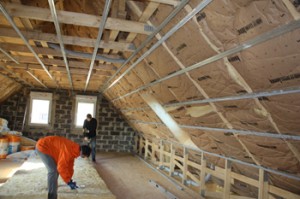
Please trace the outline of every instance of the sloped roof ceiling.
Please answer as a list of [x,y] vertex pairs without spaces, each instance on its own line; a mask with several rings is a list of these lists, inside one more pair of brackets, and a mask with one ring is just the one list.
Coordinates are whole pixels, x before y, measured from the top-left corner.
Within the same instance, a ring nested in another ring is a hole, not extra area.
[[[162,104],[224,97],[257,92],[299,87],[300,83],[300,32],[299,28],[249,48],[190,71],[154,84],[138,92],[134,92],[136,89],[233,48],[274,29],[299,19],[300,6],[287,0],[215,0],[197,14],[152,53],[140,62],[114,85],[105,91],[104,95],[114,103],[137,130],[149,137],[156,137],[177,140],[172,133],[162,122],[142,98],[142,94],[150,94]],[[58,44],[55,28],[51,21],[48,1],[25,1],[1,1],[9,13],[14,16],[15,23],[22,31],[55,79],[51,80],[2,15],[1,17],[0,37],[1,45],[21,63],[14,63],[4,55],[0,55],[1,64],[13,73],[12,77],[24,84],[29,84],[35,87],[41,87],[41,84],[31,77],[28,70],[48,88],[58,88],[71,89],[60,51],[49,47],[52,43]],[[300,135],[300,93],[276,96],[223,101],[171,107],[166,110],[179,125],[201,126],[206,127],[258,131],[279,134]],[[248,162],[299,175],[300,167],[300,141],[287,140],[248,135],[244,136],[213,131],[184,129],[198,147],[208,151],[236,158]],[[126,59],[151,33],[153,26],[157,27],[172,11],[178,2],[174,0],[164,1],[125,1],[120,0],[113,3],[110,13],[107,28],[104,32],[98,54],[114,59]],[[99,21],[94,17],[102,15],[104,1],[56,0],[56,9],[69,12],[61,12],[58,18],[62,20],[61,28],[67,50],[92,54],[98,31]],[[99,60],[95,62],[91,79],[87,90],[99,91],[122,64]],[[90,58],[69,54],[68,59],[75,90],[84,90]],[[131,65],[196,6],[201,1],[191,0],[157,36],[130,61]],[[271,182],[299,193],[299,182],[284,180],[272,175]],[[128,64],[110,83],[121,75],[130,64]],[[246,173],[245,168],[238,168],[241,172]],[[8,75],[7,70],[1,72]],[[89,15],[79,15],[84,13]]]

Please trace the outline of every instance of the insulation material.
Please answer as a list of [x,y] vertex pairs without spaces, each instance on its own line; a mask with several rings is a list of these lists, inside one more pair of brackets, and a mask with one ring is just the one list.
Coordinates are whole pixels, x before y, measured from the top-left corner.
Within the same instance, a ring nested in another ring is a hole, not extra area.
[[12,95],[16,92],[20,90],[21,89],[21,85],[13,80],[13,79],[8,78],[1,74],[0,75],[0,94],[1,92],[0,98],[0,102],[2,102]]
[[232,78],[228,68],[223,62],[223,60],[220,60],[207,65],[203,67],[193,70],[190,74],[194,81],[195,81],[200,85],[210,98],[217,97],[234,95],[238,93],[244,93],[245,91],[243,87],[241,86],[233,79]]
[[178,101],[198,100],[204,99],[204,98],[195,86],[188,78],[185,74],[183,75],[177,76],[168,80],[167,80],[163,83],[166,84],[168,87],[174,94],[177,97]]
[[264,98],[265,99],[261,102],[266,108],[271,115],[281,132],[284,133],[292,134],[296,135],[300,135],[300,116],[299,118],[300,112],[300,94],[291,94],[289,95],[275,96]]
[[279,37],[253,47],[229,58],[237,61],[232,61],[231,63],[244,78],[245,80],[254,91],[258,91],[272,89],[277,89],[290,87],[299,85],[300,81],[299,76],[300,78],[300,41],[300,31],[299,29],[292,32],[286,34]]
[[202,104],[203,105],[197,105],[182,107],[180,107],[175,110],[171,110],[169,113],[174,119],[178,124],[185,125],[201,126],[216,127],[224,127],[224,125],[222,121],[216,113],[212,110],[211,106]]
[[159,46],[156,50],[147,57],[148,63],[149,66],[161,77],[163,77],[171,73],[179,70],[180,69],[178,65],[165,49],[163,46]]
[[146,135],[153,135],[157,138],[166,139],[171,141],[175,141],[178,142],[178,141],[169,130],[167,127],[158,125],[152,125],[139,123],[135,125],[139,131]]
[[158,77],[149,66],[149,65],[145,63],[141,63],[137,65],[132,71],[134,71],[137,76],[139,76],[144,83],[145,84],[147,84],[157,79]]
[[170,91],[165,83],[160,83],[162,84],[157,84],[151,87],[152,93],[152,94],[155,98],[156,99],[162,104],[164,104],[172,102],[177,102],[178,100],[174,94]]
[[[286,142],[279,139],[258,137],[254,136],[244,136],[240,138],[249,150],[262,165],[277,170],[285,171],[291,173],[299,173],[300,169],[300,162],[296,159],[294,155],[287,146]],[[295,141],[295,145],[299,145],[300,143]]]
[[248,100],[228,101],[215,103],[215,104],[220,112],[222,112],[234,129],[250,130],[262,132],[276,132],[276,131],[273,127],[272,123],[269,121],[268,116],[269,113],[263,110],[258,107],[254,100],[250,99]]
[[149,110],[145,111],[130,111],[124,112],[124,115],[128,118],[126,119],[133,120],[138,120],[146,122],[161,122],[161,121],[152,110]]
[[144,101],[137,92],[136,94],[134,94],[126,98],[123,98],[119,100],[113,102],[116,104],[117,108],[118,107],[121,109],[127,108],[142,107],[146,106],[147,105]]
[[[0,197],[3,199],[32,199],[47,198],[47,171],[41,159],[37,156],[31,156],[21,167],[14,175],[14,176],[7,181],[4,185],[0,187]],[[72,198],[91,199],[114,199],[115,197],[106,186],[105,182],[101,179],[91,163],[91,162],[85,159],[78,158],[75,162],[73,179],[80,185],[85,185],[85,188],[80,188],[75,191],[74,190],[70,190],[69,186],[65,184],[59,176],[58,182],[58,194],[60,199]]]

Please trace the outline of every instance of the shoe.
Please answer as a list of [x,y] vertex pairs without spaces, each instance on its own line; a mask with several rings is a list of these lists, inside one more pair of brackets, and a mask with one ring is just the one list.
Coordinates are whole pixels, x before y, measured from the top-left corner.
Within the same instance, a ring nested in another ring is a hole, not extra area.
[[92,161],[95,162],[96,162],[95,158],[93,158]]

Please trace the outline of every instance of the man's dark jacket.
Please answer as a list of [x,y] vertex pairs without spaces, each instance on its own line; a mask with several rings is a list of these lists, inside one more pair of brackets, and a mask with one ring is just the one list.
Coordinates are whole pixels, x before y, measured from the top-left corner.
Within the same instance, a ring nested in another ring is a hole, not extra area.
[[89,121],[86,119],[84,122],[83,128],[89,130],[89,133],[86,135],[90,138],[92,138],[96,136],[97,122],[98,121],[94,118],[93,118]]

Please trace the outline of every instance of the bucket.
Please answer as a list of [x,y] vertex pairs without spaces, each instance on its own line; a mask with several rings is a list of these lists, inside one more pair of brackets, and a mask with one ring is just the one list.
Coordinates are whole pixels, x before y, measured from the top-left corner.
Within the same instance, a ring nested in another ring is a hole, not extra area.
[[0,137],[0,159],[5,159],[7,155],[8,151],[8,142],[9,142],[7,137]]
[[13,135],[7,135],[9,141],[8,148],[8,154],[11,154],[16,152],[19,151],[20,146],[20,142],[21,138],[17,136]]
[[21,146],[21,151],[34,150],[35,148],[35,146]]

